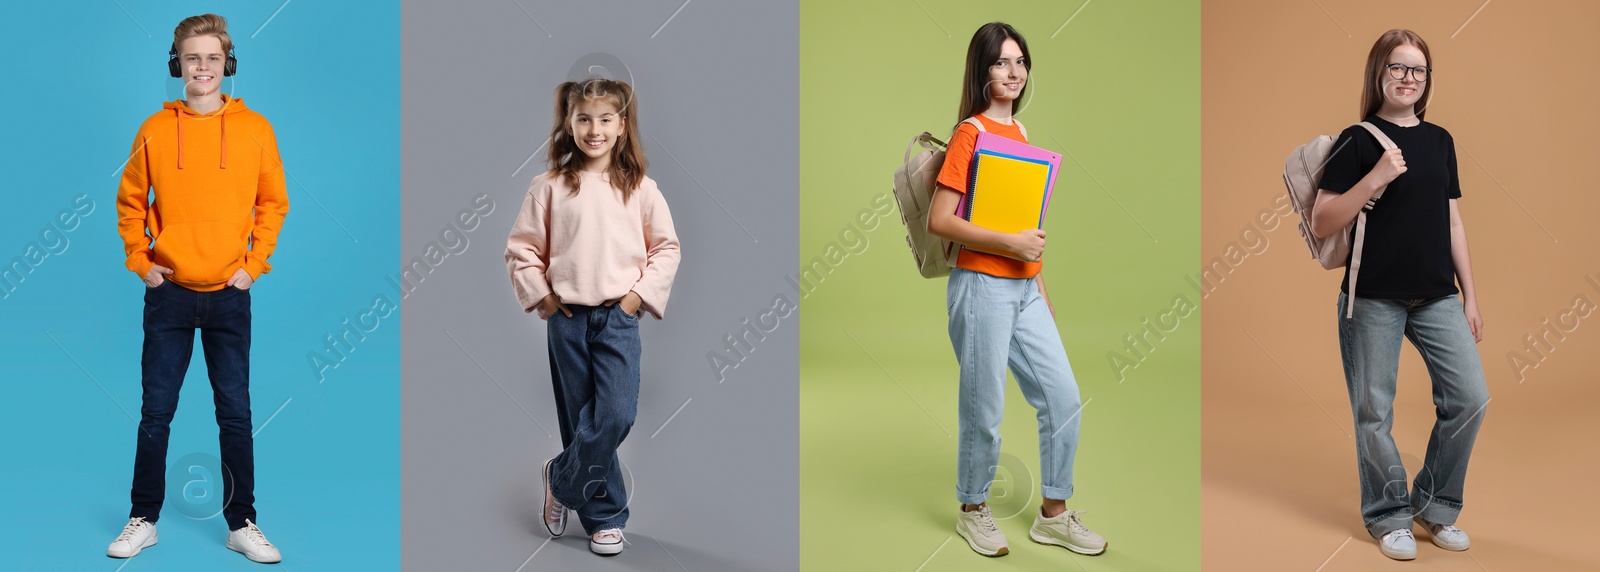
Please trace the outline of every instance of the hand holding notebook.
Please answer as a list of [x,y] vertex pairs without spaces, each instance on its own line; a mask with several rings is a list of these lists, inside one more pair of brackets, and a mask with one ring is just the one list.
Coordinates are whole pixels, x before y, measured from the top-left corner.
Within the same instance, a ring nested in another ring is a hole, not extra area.
[[[979,133],[971,169],[968,190],[957,213],[961,217],[979,226],[1004,233],[1016,233],[1024,230],[1041,228],[1043,217],[1047,210],[1056,173],[1059,169],[1060,155],[1052,152],[988,133]],[[963,245],[967,249],[1014,257],[1016,253],[994,251]]]

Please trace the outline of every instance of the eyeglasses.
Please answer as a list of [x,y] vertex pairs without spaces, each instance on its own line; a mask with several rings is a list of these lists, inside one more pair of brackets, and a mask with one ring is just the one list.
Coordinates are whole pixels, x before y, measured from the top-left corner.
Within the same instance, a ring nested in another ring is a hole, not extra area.
[[1427,81],[1431,72],[1431,68],[1424,66],[1420,66],[1412,67],[1397,63],[1385,66],[1387,69],[1391,78],[1397,80],[1404,80],[1409,73],[1414,80],[1418,82],[1423,82]]

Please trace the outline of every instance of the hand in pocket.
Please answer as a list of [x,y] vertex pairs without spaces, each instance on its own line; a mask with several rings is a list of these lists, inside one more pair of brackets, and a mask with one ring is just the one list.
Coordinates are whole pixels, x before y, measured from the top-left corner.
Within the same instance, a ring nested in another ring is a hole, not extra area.
[[158,287],[166,281],[165,275],[174,273],[172,269],[157,264],[153,264],[151,268],[144,276],[143,280],[147,288],[153,288]]

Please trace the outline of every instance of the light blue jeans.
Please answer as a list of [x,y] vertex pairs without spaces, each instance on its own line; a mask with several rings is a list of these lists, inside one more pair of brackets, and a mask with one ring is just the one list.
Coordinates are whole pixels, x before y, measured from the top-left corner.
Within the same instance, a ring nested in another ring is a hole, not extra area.
[[[1355,298],[1354,318],[1344,319],[1347,295],[1341,292],[1338,305],[1339,333],[1342,359],[1355,421],[1355,436],[1361,492],[1361,510],[1365,526],[1375,539],[1397,529],[1411,529],[1413,514],[1437,524],[1454,524],[1460,511],[1468,461],[1489,399],[1478,351],[1463,312],[1463,304],[1455,295],[1427,300],[1402,300]],[[1432,381],[1432,394],[1437,416],[1422,465],[1408,494],[1406,469],[1390,433],[1402,336],[1410,340],[1425,362]]]
[[998,277],[955,267],[949,277],[947,287],[950,338],[960,367],[957,498],[964,504],[985,503],[999,461],[1007,366],[1011,369],[1026,400],[1037,410],[1042,492],[1046,498],[1063,500],[1071,497],[1073,463],[1077,445],[1081,409],[1079,391],[1053,317],[1034,280]]

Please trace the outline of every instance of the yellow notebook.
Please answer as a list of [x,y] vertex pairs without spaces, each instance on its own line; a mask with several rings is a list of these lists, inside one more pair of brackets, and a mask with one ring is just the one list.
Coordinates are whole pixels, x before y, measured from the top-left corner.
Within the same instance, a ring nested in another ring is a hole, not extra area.
[[[974,159],[972,180],[969,186],[967,212],[969,221],[985,228],[1008,233],[1015,233],[1027,229],[1040,228],[1049,183],[1050,167],[1048,163],[979,152]],[[967,246],[968,249],[1009,256],[1015,254],[1004,252],[998,252]]]

